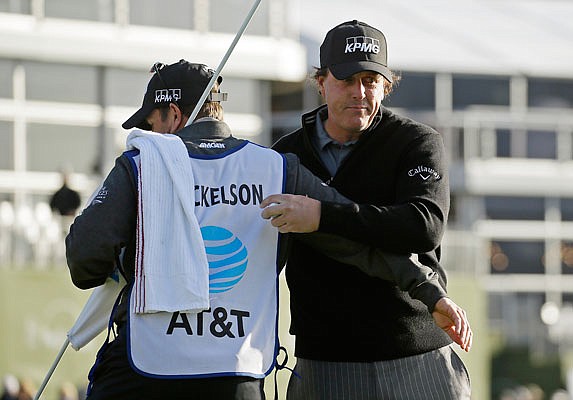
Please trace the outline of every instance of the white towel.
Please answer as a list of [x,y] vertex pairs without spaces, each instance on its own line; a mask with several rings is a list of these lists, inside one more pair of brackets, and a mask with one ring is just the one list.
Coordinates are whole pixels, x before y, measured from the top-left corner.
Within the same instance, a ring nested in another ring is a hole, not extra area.
[[127,138],[127,150],[137,148],[140,152],[138,186],[137,250],[135,272],[135,299],[134,304],[136,313],[169,312],[199,312],[209,308],[209,271],[206,253],[199,225],[194,212],[195,201],[194,190],[194,180],[186,147],[180,138],[175,135],[133,130]]

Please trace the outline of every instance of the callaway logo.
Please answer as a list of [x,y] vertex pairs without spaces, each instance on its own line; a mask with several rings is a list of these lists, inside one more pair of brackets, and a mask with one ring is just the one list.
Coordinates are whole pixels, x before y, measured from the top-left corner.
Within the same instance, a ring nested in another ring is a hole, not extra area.
[[226,148],[225,144],[223,143],[205,142],[203,142],[199,144],[200,149],[201,148],[209,149],[216,148],[220,148],[222,149]]
[[181,100],[181,89],[160,89],[155,91],[155,98],[154,102],[156,103],[169,102],[177,102],[180,98]]
[[345,53],[354,53],[355,51],[359,51],[367,53],[372,53],[377,54],[380,50],[380,44],[379,40],[374,38],[363,36],[358,36],[354,37],[350,37],[346,38],[346,42]]
[[408,171],[408,175],[412,177],[418,175],[424,180],[428,180],[429,178],[433,176],[438,181],[441,177],[439,173],[431,168],[423,166],[417,166],[417,167]]
[[103,203],[108,194],[108,189],[104,186],[103,186],[95,197],[92,202],[92,204],[98,204]]

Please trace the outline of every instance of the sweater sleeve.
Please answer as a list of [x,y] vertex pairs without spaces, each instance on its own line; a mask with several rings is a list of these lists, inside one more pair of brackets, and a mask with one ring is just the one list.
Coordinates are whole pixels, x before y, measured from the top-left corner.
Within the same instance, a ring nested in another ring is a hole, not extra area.
[[66,238],[66,254],[67,262],[73,283],[79,288],[86,289],[101,285],[115,268],[117,259],[122,249],[134,237],[136,216],[136,196],[133,173],[126,157],[122,156],[117,159],[115,165],[104,181],[98,193],[91,202],[74,221]]
[[312,247],[318,251],[339,262],[358,269],[369,276],[392,282],[401,290],[409,293],[410,297],[420,301],[427,306],[428,310],[432,312],[437,301],[443,297],[447,297],[447,292],[440,282],[439,274],[430,267],[420,263],[416,254],[404,255],[385,252],[375,248],[334,235],[316,232],[309,234],[295,234],[296,239]]
[[[431,268],[420,263],[415,255],[402,255],[387,253],[373,247],[335,235],[317,232],[309,234],[291,234],[293,238],[313,247],[318,251],[339,262],[355,267],[370,276],[393,282],[403,291],[408,292],[412,298],[422,301],[431,312],[439,299],[446,296],[446,292],[439,282],[438,275]],[[348,205],[352,203],[330,187],[325,186],[321,181],[300,164],[297,157],[288,153],[285,157],[287,161],[287,192],[294,194],[304,194],[319,200],[330,199],[341,201]]]
[[406,151],[401,155],[400,166],[395,179],[395,186],[387,188],[394,191],[395,199],[391,205],[380,205],[359,203],[345,204],[328,201],[322,202],[321,213],[320,231],[340,235],[384,250],[403,253],[425,253],[433,250],[440,244],[449,211],[449,188],[447,168],[443,143],[438,133],[424,135],[412,142]]

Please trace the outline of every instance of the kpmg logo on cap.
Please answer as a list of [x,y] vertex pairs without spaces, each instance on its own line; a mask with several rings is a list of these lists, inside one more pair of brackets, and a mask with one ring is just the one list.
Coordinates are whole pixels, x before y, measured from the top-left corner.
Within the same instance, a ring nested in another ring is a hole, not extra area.
[[154,102],[156,103],[171,102],[176,102],[181,99],[181,89],[160,89],[155,91],[155,98]]
[[230,231],[224,228],[215,226],[206,226],[201,228],[201,232],[205,245],[209,269],[209,291],[211,294],[216,293],[222,293],[230,290],[238,284],[245,274],[248,262],[248,253],[246,247],[236,235]]
[[345,53],[353,53],[357,51],[367,53],[371,53],[378,54],[380,50],[380,43],[378,39],[373,38],[365,36],[346,37],[346,42]]

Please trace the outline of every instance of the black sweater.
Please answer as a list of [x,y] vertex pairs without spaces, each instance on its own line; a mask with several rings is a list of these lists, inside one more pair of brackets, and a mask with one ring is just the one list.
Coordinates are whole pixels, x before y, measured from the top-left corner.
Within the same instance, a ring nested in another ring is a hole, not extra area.
[[[448,175],[442,138],[434,129],[382,109],[368,130],[363,133],[348,157],[342,164],[334,177],[330,177],[311,143],[311,135],[315,135],[316,110],[303,116],[303,127],[279,140],[272,148],[283,153],[296,153],[305,167],[356,203],[344,205],[323,202],[321,220],[319,231],[335,234],[394,253],[418,253],[420,261],[437,272],[444,288],[446,284],[446,273],[439,264],[440,244],[449,209]],[[295,240],[290,253],[286,274],[291,296],[291,333],[296,335],[296,355],[303,358],[338,361],[372,361],[398,358],[430,351],[451,343],[446,334],[435,325],[428,310],[389,282],[376,279],[325,256],[303,243]],[[323,120],[328,110],[324,106],[320,110]]]

